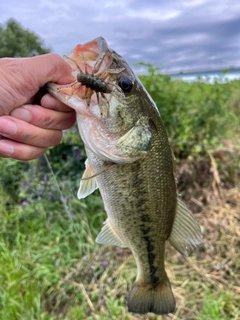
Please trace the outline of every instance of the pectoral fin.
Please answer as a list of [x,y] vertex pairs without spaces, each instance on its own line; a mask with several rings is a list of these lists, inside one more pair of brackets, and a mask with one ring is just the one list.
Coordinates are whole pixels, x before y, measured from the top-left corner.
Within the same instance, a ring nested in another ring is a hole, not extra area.
[[195,249],[201,245],[203,240],[202,234],[199,226],[195,218],[192,213],[185,205],[182,201],[178,199],[177,210],[176,215],[171,234],[168,240],[175,248],[178,251],[185,256],[189,256],[193,253]]
[[116,233],[113,228],[109,222],[108,218],[104,223],[104,225],[102,229],[98,235],[96,239],[96,242],[102,244],[113,245],[121,247],[127,247],[122,241]]
[[98,188],[96,180],[94,176],[94,173],[92,168],[88,162],[88,158],[85,162],[85,164],[86,168],[84,172],[81,181],[80,179],[80,184],[77,196],[78,196],[79,199],[85,198],[86,197],[93,192]]

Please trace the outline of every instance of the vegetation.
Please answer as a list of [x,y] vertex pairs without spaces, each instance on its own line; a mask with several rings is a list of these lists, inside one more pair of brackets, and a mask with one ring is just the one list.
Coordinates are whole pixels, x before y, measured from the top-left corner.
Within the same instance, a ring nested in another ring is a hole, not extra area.
[[[210,79],[200,78],[195,82],[189,83],[177,80],[172,81],[170,76],[164,75],[159,76],[159,69],[148,65],[148,75],[142,76],[140,78],[151,96],[158,106],[170,139],[175,155],[181,158],[186,157],[194,153],[204,154],[208,150],[214,148],[219,148],[224,139],[232,136],[232,128],[239,128],[239,81],[235,81],[227,82],[224,74],[211,83]],[[236,99],[235,104],[231,99]]]
[[42,40],[34,33],[30,31],[25,29],[17,22],[13,19],[9,19],[4,25],[0,25],[0,58],[5,57],[24,57],[35,56],[40,54],[49,53],[50,49],[45,47]]
[[205,320],[240,319],[240,260],[239,256],[240,220],[239,214],[240,198],[239,183],[240,171],[239,124],[240,96],[239,89],[240,81],[227,82],[221,77],[211,84],[205,78],[193,83],[172,80],[167,76],[159,74],[156,69],[150,66],[147,75],[140,78],[157,104],[168,132],[171,144],[177,158],[178,185],[181,196],[196,215],[204,234],[204,245],[194,256],[186,259],[168,245],[166,253],[166,265],[177,301],[177,313],[165,317],[132,315],[126,312],[126,297],[136,275],[135,261],[127,249],[97,245],[94,240],[99,232],[106,217],[98,190],[87,199],[79,201],[76,196],[80,178],[84,169],[85,152],[76,127],[66,132],[61,144],[46,152],[63,195],[61,195],[44,158],[26,163],[7,159],[0,159],[0,266],[0,319],[47,320],[63,319],[68,320],[76,319],[91,320],[110,319],[107,309],[92,272],[93,270],[102,290],[113,319],[126,320],[146,319],[150,320],[170,319]]

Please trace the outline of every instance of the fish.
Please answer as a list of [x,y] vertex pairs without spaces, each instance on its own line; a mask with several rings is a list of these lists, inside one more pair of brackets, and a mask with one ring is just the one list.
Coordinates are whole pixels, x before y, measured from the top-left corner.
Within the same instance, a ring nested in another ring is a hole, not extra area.
[[176,303],[165,267],[165,246],[167,241],[184,256],[189,256],[202,244],[203,240],[200,228],[194,216],[181,200],[178,195],[175,165],[175,160],[161,116],[154,102],[140,81],[124,58],[110,48],[104,38],[99,37],[82,45],[78,44],[69,54],[63,57],[71,67],[75,81],[68,85],[48,84],[48,91],[59,100],[76,110],[79,132],[84,144],[87,156],[85,172],[83,174],[78,192],[78,199],[85,198],[98,188],[102,197],[107,218],[96,240],[97,243],[117,246],[130,249],[135,259],[137,267],[137,276],[128,296],[127,301],[128,311],[137,314],[145,314],[149,312],[159,315],[173,313],[176,308]]

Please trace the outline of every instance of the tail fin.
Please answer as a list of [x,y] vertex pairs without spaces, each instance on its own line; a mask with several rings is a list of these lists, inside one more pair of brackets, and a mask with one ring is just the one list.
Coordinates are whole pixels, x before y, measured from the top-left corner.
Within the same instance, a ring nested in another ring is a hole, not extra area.
[[144,314],[150,312],[154,313],[158,315],[162,315],[174,312],[176,304],[171,288],[168,278],[166,281],[156,286],[148,285],[141,285],[136,282],[133,285],[128,298],[128,311],[133,313]]

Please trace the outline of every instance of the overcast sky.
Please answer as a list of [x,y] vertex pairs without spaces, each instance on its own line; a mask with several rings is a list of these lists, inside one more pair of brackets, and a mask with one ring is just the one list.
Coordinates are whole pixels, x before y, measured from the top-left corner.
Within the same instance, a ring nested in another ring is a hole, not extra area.
[[23,27],[33,31],[44,40],[46,46],[50,46],[53,51],[62,55],[67,53],[79,43],[84,43],[99,36],[103,36],[111,47],[131,63],[142,61],[149,62],[162,68],[162,70],[170,72],[222,68],[233,66],[240,67],[240,0],[234,0],[152,0],[63,0],[54,1],[48,0],[7,0],[0,2],[0,23],[4,23],[10,18],[15,18]]

